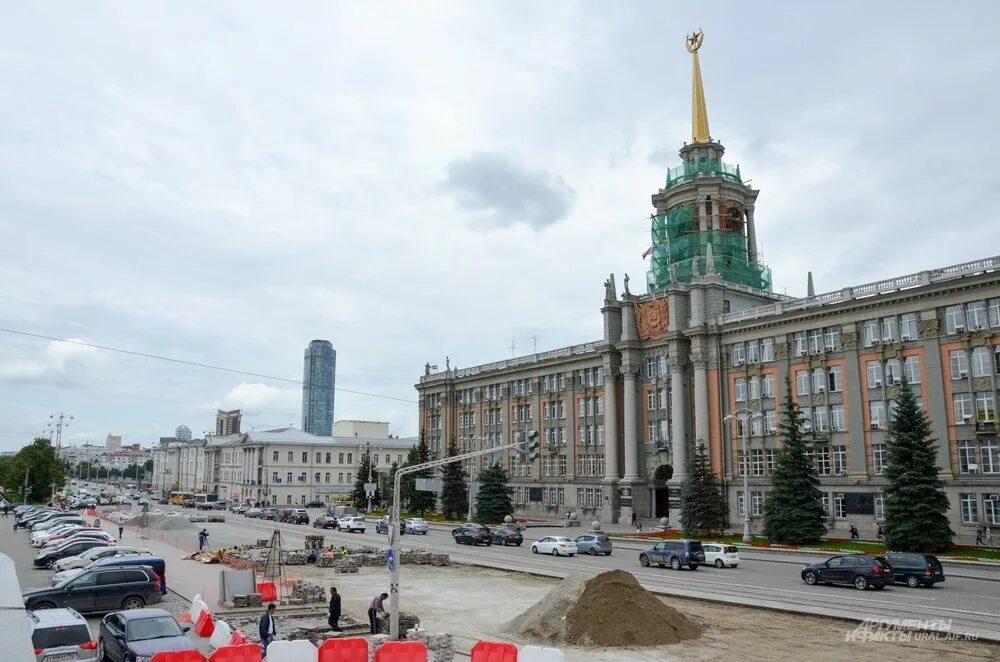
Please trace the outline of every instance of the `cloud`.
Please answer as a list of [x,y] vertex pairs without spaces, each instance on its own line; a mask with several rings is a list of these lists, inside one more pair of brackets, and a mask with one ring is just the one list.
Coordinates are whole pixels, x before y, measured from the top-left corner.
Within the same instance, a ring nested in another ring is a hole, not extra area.
[[496,152],[475,152],[467,157],[454,160],[447,165],[443,188],[452,194],[460,208],[477,213],[477,223],[490,227],[506,227],[521,223],[540,229],[558,222],[567,215],[574,195],[573,191],[560,176],[544,171],[529,170],[509,157]]
[[[71,387],[85,384],[90,373],[108,361],[97,349],[65,342],[50,341],[35,358],[16,358],[0,364],[0,381],[27,383],[36,382],[50,382],[58,385]],[[82,342],[80,339],[70,338],[71,341]]]
[[301,412],[301,389],[281,388],[262,383],[249,383],[245,382],[233,388],[220,400],[211,404],[203,405],[200,409],[207,411],[240,409],[245,417],[249,417],[279,421],[292,420],[297,422]]

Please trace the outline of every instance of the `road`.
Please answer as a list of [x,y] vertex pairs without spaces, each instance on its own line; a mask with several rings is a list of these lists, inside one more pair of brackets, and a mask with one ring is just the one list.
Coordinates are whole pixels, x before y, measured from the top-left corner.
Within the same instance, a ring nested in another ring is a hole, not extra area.
[[[800,554],[790,556],[751,552],[742,556],[740,567],[731,570],[704,567],[696,571],[640,567],[637,557],[644,544],[637,542],[617,543],[613,556],[560,558],[530,554],[530,541],[545,535],[575,535],[579,529],[555,530],[528,529],[526,543],[520,547],[473,547],[455,544],[446,528],[433,526],[427,536],[403,536],[403,547],[448,552],[454,561],[560,578],[575,572],[597,572],[613,569],[629,570],[647,589],[658,593],[857,620],[868,618],[936,620],[952,621],[952,632],[978,633],[980,637],[1000,640],[1000,572],[995,569],[945,565],[947,581],[932,589],[910,589],[901,585],[879,591],[858,591],[850,587],[823,586],[809,587],[800,580],[801,565],[821,557]],[[227,522],[208,524],[214,548],[249,543],[268,536],[276,527],[282,531],[286,546],[300,548],[305,535],[321,532],[311,526],[277,524],[227,513]],[[326,544],[386,545],[386,535],[374,534],[374,522],[364,534],[325,530]],[[400,595],[405,605],[405,585]]]

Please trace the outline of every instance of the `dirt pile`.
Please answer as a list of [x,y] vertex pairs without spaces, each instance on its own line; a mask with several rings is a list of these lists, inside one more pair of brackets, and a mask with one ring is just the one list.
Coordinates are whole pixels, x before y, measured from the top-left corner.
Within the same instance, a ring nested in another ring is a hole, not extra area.
[[187,529],[198,528],[186,519],[178,516],[149,516],[149,523],[150,529],[160,531],[187,530]]
[[696,638],[702,633],[699,626],[643,588],[629,572],[614,570],[591,576],[569,576],[534,605],[505,625],[505,631],[515,636],[551,644],[616,647],[665,645]]

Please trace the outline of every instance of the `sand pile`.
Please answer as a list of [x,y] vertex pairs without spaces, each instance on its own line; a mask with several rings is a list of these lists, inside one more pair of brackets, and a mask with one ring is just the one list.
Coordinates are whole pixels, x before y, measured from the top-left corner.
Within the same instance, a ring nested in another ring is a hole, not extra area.
[[581,646],[655,646],[675,643],[701,636],[701,627],[641,587],[631,573],[614,569],[595,576],[569,576],[542,599],[506,625],[505,631],[515,636],[551,644],[567,644]]
[[149,523],[150,529],[160,531],[183,530],[187,529],[198,528],[186,519],[178,516],[151,516],[149,518]]

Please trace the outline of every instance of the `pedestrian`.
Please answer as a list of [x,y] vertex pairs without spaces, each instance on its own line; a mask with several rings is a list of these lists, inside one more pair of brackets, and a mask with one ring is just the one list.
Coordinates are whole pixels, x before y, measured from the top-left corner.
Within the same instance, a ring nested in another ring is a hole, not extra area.
[[339,620],[341,613],[341,597],[337,591],[336,587],[330,587],[330,597],[328,623],[331,629],[336,632],[342,631],[339,625]]
[[879,541],[884,541],[884,528],[882,524],[881,523],[877,525],[877,530],[876,534]]
[[259,635],[261,644],[264,650],[264,656],[265,658],[268,645],[275,640],[277,635],[275,614],[277,606],[273,603],[269,603],[265,612],[261,617],[259,623]]
[[514,529],[516,533],[521,534],[522,532],[522,526],[519,520],[515,524]]
[[985,544],[984,539],[984,528],[982,525],[978,525],[976,531],[976,540],[975,544],[978,546],[981,546]]
[[123,538],[124,526],[123,522],[119,522],[118,527],[119,537],[119,541]]
[[385,599],[389,597],[388,594],[383,592],[372,600],[368,609],[368,614],[370,626],[370,634],[377,634],[377,616],[380,612],[383,616],[386,612],[383,604]]
[[852,521],[849,528],[850,532],[850,536],[852,540],[859,539],[859,533],[857,528]]
[[985,537],[984,539],[986,547],[993,549],[992,548],[992,542],[991,527],[987,524],[985,531]]
[[198,547],[199,551],[202,551],[206,545],[209,534],[204,527],[198,534]]
[[633,527],[635,527],[637,523],[637,514],[634,512],[632,512],[631,517],[631,523]]

